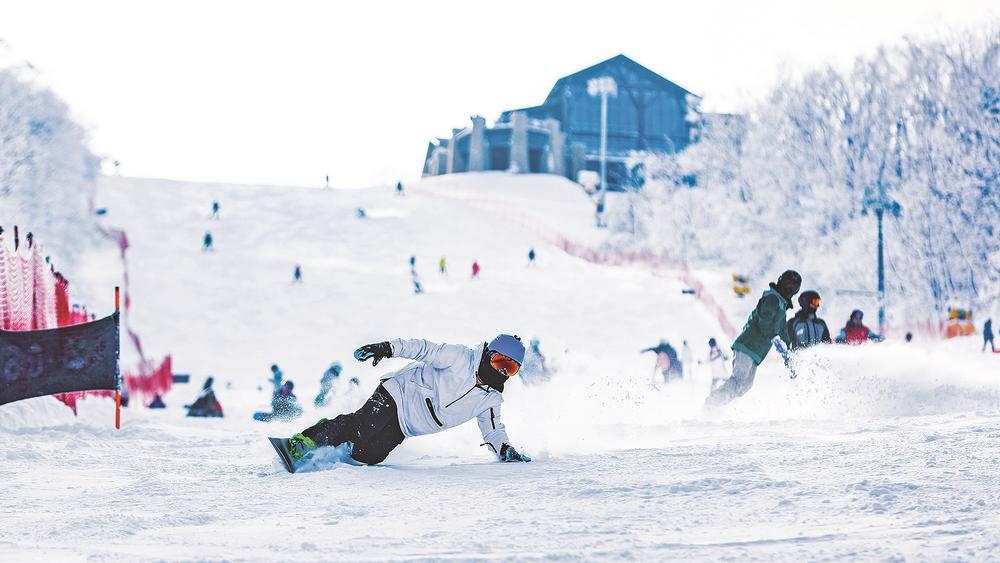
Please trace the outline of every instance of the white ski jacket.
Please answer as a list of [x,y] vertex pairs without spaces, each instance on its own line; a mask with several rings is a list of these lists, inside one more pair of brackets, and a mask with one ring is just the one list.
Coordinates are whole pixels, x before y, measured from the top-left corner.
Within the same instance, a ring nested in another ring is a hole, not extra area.
[[433,343],[422,339],[404,340],[390,340],[394,357],[408,358],[416,361],[383,378],[383,386],[396,402],[401,430],[405,436],[412,437],[435,433],[461,424],[476,417],[485,443],[498,456],[503,444],[510,442],[500,417],[500,405],[504,401],[500,392],[484,384],[477,384],[476,375],[486,344],[473,349],[461,345]]

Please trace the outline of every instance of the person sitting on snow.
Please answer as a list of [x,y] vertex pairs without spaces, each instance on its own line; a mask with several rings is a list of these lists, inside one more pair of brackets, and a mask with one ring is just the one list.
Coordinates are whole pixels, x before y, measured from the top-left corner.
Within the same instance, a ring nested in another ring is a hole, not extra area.
[[832,343],[830,333],[824,320],[817,316],[817,311],[820,305],[820,296],[817,291],[808,290],[800,294],[798,300],[801,308],[788,322],[788,332],[791,339],[790,349],[795,350],[815,345],[821,343]]
[[319,447],[351,443],[350,457],[357,461],[371,465],[380,463],[406,438],[436,433],[459,425],[476,417],[485,444],[501,462],[529,462],[530,458],[517,452],[511,444],[499,414],[505,382],[519,372],[526,350],[518,337],[502,333],[488,343],[472,348],[461,345],[436,343],[420,339],[406,340],[399,339],[362,346],[353,355],[361,362],[371,359],[374,367],[385,358],[398,357],[415,360],[403,368],[384,376],[372,396],[354,413],[342,414],[331,420],[325,419],[289,439],[289,450],[293,459],[302,460],[311,451]]
[[860,310],[854,310],[845,326],[840,332],[836,340],[837,343],[856,345],[862,344],[868,341],[880,342],[884,340],[882,336],[875,333],[863,324],[863,312]]
[[276,419],[288,420],[301,416],[303,412],[302,408],[298,403],[297,398],[293,392],[294,384],[291,380],[286,380],[282,386],[272,399],[272,412],[258,412],[253,415],[254,420],[267,422]]
[[201,393],[194,403],[186,407],[188,410],[187,416],[192,417],[223,417],[223,410],[212,389],[214,378],[210,376],[206,379]]
[[786,321],[786,311],[791,308],[791,299],[799,291],[801,284],[801,276],[793,270],[782,272],[776,283],[770,283],[770,289],[763,293],[742,331],[732,346],[734,355],[732,375],[723,385],[713,390],[705,402],[709,404],[725,404],[749,391],[753,383],[757,367],[771,349],[773,339],[777,336],[787,345],[791,344]]

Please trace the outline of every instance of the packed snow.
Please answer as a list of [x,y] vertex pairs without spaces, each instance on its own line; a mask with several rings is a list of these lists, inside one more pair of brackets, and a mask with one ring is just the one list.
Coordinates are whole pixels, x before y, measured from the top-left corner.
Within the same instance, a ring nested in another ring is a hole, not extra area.
[[[109,210],[100,220],[129,233],[130,320],[151,356],[173,355],[175,371],[192,374],[191,384],[174,386],[162,412],[129,406],[120,431],[114,430],[111,400],[81,400],[79,417],[49,397],[0,406],[0,560],[292,560],[565,558],[676,559],[990,559],[1000,547],[1000,355],[980,352],[978,339],[889,341],[878,345],[816,348],[801,355],[795,381],[772,352],[748,395],[723,408],[703,408],[711,377],[707,366],[694,363],[691,376],[680,382],[653,385],[653,355],[638,353],[663,338],[678,348],[687,340],[696,359],[705,359],[709,336],[729,346],[714,315],[688,294],[676,271],[640,265],[601,265],[564,253],[554,242],[561,238],[597,248],[603,240],[593,226],[593,205],[577,185],[556,177],[484,173],[446,176],[407,185],[405,197],[388,187],[352,190],[199,184],[103,177],[95,204]],[[513,382],[505,390],[504,419],[514,445],[535,458],[531,464],[501,464],[483,447],[475,423],[437,435],[408,439],[378,467],[361,467],[325,458],[302,473],[286,474],[265,437],[290,435],[315,421],[360,407],[382,375],[403,363],[395,358],[373,369],[350,358],[357,346],[399,336],[475,345],[503,331],[537,339],[555,372],[549,381]],[[121,273],[113,247],[77,260],[72,290],[100,314],[110,311]],[[255,423],[251,413],[268,408],[272,362],[291,379],[307,414],[292,422]],[[214,375],[225,419],[185,419],[182,405],[192,402],[207,375]],[[742,302],[724,291],[727,272],[699,272],[739,328],[764,285]],[[331,406],[312,407],[320,376],[334,360],[345,365]],[[411,255],[426,293],[414,295],[409,267]],[[200,250],[206,230],[214,235],[214,252]],[[213,199],[221,203],[221,218],[209,218]],[[303,283],[291,281],[295,264],[302,265]],[[480,279],[470,279],[473,260],[482,264]],[[441,256],[447,257],[448,276],[437,273]],[[527,266],[531,247],[539,253],[537,266]],[[123,342],[125,366],[137,358]]]

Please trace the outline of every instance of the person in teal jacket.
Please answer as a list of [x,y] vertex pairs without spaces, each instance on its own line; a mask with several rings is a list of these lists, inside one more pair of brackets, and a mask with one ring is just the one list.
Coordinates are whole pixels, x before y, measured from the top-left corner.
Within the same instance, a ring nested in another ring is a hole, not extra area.
[[732,376],[723,385],[712,391],[707,400],[708,404],[724,404],[745,394],[752,387],[757,366],[761,363],[771,349],[773,337],[778,336],[788,346],[791,341],[787,328],[786,311],[791,308],[792,298],[801,288],[801,276],[793,270],[787,270],[762,295],[741,333],[732,345],[734,353]]

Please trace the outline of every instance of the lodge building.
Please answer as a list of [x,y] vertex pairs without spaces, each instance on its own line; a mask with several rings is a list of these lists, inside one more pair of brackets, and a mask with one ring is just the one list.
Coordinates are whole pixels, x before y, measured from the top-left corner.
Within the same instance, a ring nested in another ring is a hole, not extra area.
[[631,151],[676,152],[686,147],[692,140],[691,104],[699,98],[683,88],[623,55],[618,55],[558,80],[541,105],[504,111],[493,125],[488,127],[483,117],[473,115],[470,126],[454,129],[450,138],[437,138],[428,144],[422,175],[427,176],[474,171],[497,170],[524,173],[552,173],[576,180],[581,170],[600,170],[601,99],[588,93],[588,81],[594,78],[612,77],[617,85],[617,95],[608,99],[607,120],[608,184],[612,187],[626,185],[630,178],[624,162]]

